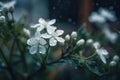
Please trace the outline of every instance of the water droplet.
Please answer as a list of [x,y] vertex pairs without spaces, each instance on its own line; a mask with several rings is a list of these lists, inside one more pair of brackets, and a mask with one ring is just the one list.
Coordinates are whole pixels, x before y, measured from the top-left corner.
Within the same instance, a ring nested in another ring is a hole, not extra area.
[[68,18],[68,22],[72,22],[72,19],[70,18]]
[[53,9],[54,10],[57,8],[54,6]]

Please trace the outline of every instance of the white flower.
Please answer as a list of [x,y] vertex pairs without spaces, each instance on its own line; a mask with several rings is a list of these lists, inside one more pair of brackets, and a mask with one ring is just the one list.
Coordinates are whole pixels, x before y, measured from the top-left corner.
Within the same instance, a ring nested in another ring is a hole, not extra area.
[[10,7],[14,7],[15,3],[16,5],[16,0],[12,0],[12,1],[5,3],[0,2],[0,6],[2,6],[2,8],[6,8],[9,9]]
[[94,44],[93,42],[93,47],[95,48],[96,52],[104,64],[105,62],[106,64],[106,58],[108,55],[109,54],[108,51],[103,48],[100,48],[101,44],[100,46],[99,42],[95,42]]
[[37,31],[41,31],[45,29],[46,29],[48,33],[52,33],[55,29],[56,31],[56,27],[55,26],[51,26],[57,21],[55,19],[48,21],[46,21],[42,18],[40,18],[39,21],[39,23],[33,26],[30,27],[35,28],[37,28]]
[[102,16],[99,14],[95,12],[94,12],[90,15],[89,20],[91,22],[105,23],[106,21],[106,19]]
[[50,32],[52,31],[48,32],[49,34],[46,33],[41,35],[43,38],[49,39],[49,42],[50,46],[54,46],[58,43],[56,42],[64,43],[65,40],[61,37],[58,37],[64,33],[64,31],[62,30],[55,30],[57,31],[53,30],[55,31]]
[[27,44],[31,46],[29,49],[30,53],[33,54],[37,53],[38,52],[42,54],[45,54],[46,50],[45,46],[43,46],[47,43],[46,42],[42,37],[41,39],[41,35],[40,32],[36,32],[35,34],[36,35],[31,38],[27,40]]
[[115,21],[116,19],[115,15],[111,12],[105,9],[101,8],[100,7],[99,12],[101,15],[102,16],[111,21]]
[[106,63],[106,58],[108,54],[108,51],[104,49],[100,48],[101,49],[96,49],[96,51],[103,63]]

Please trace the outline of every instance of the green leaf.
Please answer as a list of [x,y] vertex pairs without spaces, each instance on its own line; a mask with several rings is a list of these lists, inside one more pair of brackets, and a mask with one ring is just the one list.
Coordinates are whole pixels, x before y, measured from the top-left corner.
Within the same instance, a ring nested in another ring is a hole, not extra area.
[[88,35],[87,31],[86,30],[86,23],[83,23],[78,30],[77,33],[78,37],[77,35],[77,40],[81,39],[82,38],[86,39]]
[[19,25],[18,23],[14,30],[16,34],[21,32],[23,29],[25,25],[23,23],[19,23]]
[[93,72],[94,73],[99,76],[102,76],[102,74],[99,70],[98,67],[94,66],[91,66],[87,64],[86,65],[89,71]]

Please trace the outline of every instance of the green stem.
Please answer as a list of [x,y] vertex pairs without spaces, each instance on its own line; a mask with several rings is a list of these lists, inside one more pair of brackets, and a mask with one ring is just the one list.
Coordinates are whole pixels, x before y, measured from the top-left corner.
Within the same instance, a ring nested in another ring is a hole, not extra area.
[[11,64],[10,65],[6,58],[1,48],[0,47],[0,51],[1,55],[3,58],[7,66],[7,70],[8,70],[11,76],[12,80],[16,80],[16,78],[13,71]]
[[25,57],[24,52],[21,48],[20,43],[19,45],[19,40],[16,36],[16,40],[15,41],[19,50],[21,54],[21,59],[23,64],[23,68],[26,73],[27,71],[27,66]]
[[90,56],[85,58],[85,60],[90,59],[97,55],[95,52],[94,54]]
[[11,61],[12,59],[13,51],[15,44],[15,39],[14,39],[12,44],[10,52],[10,56],[9,60]]

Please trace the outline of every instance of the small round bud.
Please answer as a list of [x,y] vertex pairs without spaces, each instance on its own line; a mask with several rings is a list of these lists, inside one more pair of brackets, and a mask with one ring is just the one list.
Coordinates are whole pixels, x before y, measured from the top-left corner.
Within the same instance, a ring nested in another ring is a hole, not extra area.
[[116,66],[117,63],[115,61],[112,61],[110,62],[110,66],[113,66],[111,67]]
[[88,45],[93,43],[93,39],[88,39],[86,42]]
[[5,21],[5,16],[0,16],[0,23],[4,23]]
[[74,39],[78,38],[77,37],[77,32],[73,31],[71,34],[71,38]]
[[67,34],[65,37],[65,40],[68,41],[70,40],[70,35]]
[[84,44],[85,42],[85,40],[84,39],[80,39],[76,44],[78,46],[80,46]]
[[95,42],[94,44],[93,42],[93,47],[96,49],[100,48],[101,46],[99,42]]
[[113,57],[113,61],[119,62],[117,61],[119,61],[119,57],[120,56],[116,55]]
[[29,30],[25,28],[23,28],[23,33],[24,31],[25,35],[30,36],[30,34],[31,34]]

